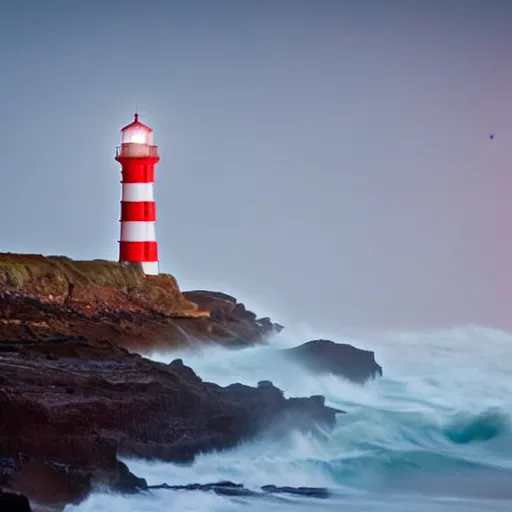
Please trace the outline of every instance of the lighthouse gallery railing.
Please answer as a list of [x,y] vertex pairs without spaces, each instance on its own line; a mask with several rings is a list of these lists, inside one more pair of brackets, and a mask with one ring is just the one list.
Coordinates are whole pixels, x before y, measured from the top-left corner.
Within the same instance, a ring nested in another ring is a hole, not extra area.
[[116,157],[141,158],[148,158],[146,157],[154,158],[158,157],[158,146],[141,144],[133,143],[126,143],[116,147]]

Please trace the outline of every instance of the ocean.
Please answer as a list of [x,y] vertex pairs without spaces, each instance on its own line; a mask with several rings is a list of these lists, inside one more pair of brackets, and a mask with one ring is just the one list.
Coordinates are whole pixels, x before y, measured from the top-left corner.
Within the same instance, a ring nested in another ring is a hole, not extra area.
[[[210,492],[159,490],[133,496],[94,494],[78,506],[68,506],[65,512],[160,512],[165,511],[196,512],[344,511],[414,512],[427,511],[512,511],[512,334],[473,325],[450,330],[414,333],[386,332],[352,332],[337,336],[311,332],[306,328],[285,329],[268,345],[237,351],[214,348],[192,353],[153,354],[152,359],[164,362],[180,357],[205,380],[224,385],[236,382],[252,385],[263,379],[271,380],[289,396],[326,395],[326,404],[346,410],[348,414],[339,415],[336,428],[325,437],[304,435],[290,430],[287,439],[277,442],[261,437],[225,452],[202,455],[190,466],[125,459],[132,471],[152,484],[171,484],[204,483],[229,480],[255,490],[265,484],[326,487],[332,495],[324,499],[280,495],[271,497],[225,497]],[[375,351],[377,362],[383,366],[384,376],[362,387],[333,376],[314,376],[293,364],[284,364],[274,357],[275,350],[322,337]]]

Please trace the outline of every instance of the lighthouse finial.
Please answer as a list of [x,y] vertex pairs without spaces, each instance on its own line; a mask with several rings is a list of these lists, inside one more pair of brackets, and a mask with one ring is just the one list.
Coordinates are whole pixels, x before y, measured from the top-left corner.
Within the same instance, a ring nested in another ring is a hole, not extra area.
[[137,122],[138,122],[138,118],[139,116],[137,112],[134,114],[134,121]]

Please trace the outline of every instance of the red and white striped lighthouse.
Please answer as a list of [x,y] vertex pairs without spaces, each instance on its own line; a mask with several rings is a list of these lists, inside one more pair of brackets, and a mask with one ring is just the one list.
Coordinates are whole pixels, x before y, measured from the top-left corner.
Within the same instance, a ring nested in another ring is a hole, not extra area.
[[155,275],[159,273],[157,244],[155,230],[156,215],[153,186],[154,180],[154,165],[159,161],[158,148],[152,144],[152,129],[140,122],[136,112],[133,122],[121,129],[121,145],[116,148],[115,160],[121,164],[121,185],[122,189],[121,202],[119,256],[119,262],[141,262],[144,274]]

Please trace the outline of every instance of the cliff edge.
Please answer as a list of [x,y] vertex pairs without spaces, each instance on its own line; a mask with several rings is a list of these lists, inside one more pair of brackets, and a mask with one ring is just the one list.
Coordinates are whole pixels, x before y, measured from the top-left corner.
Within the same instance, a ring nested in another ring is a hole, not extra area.
[[177,347],[194,341],[213,342],[235,347],[258,343],[280,327],[266,319],[259,319],[234,298],[217,292],[195,291],[182,294],[175,277],[168,275],[146,276],[138,263],[120,263],[102,260],[78,261],[62,256],[46,256],[31,254],[0,253],[0,339],[42,341],[56,337],[81,335],[92,341],[108,339],[123,347],[141,352]]

